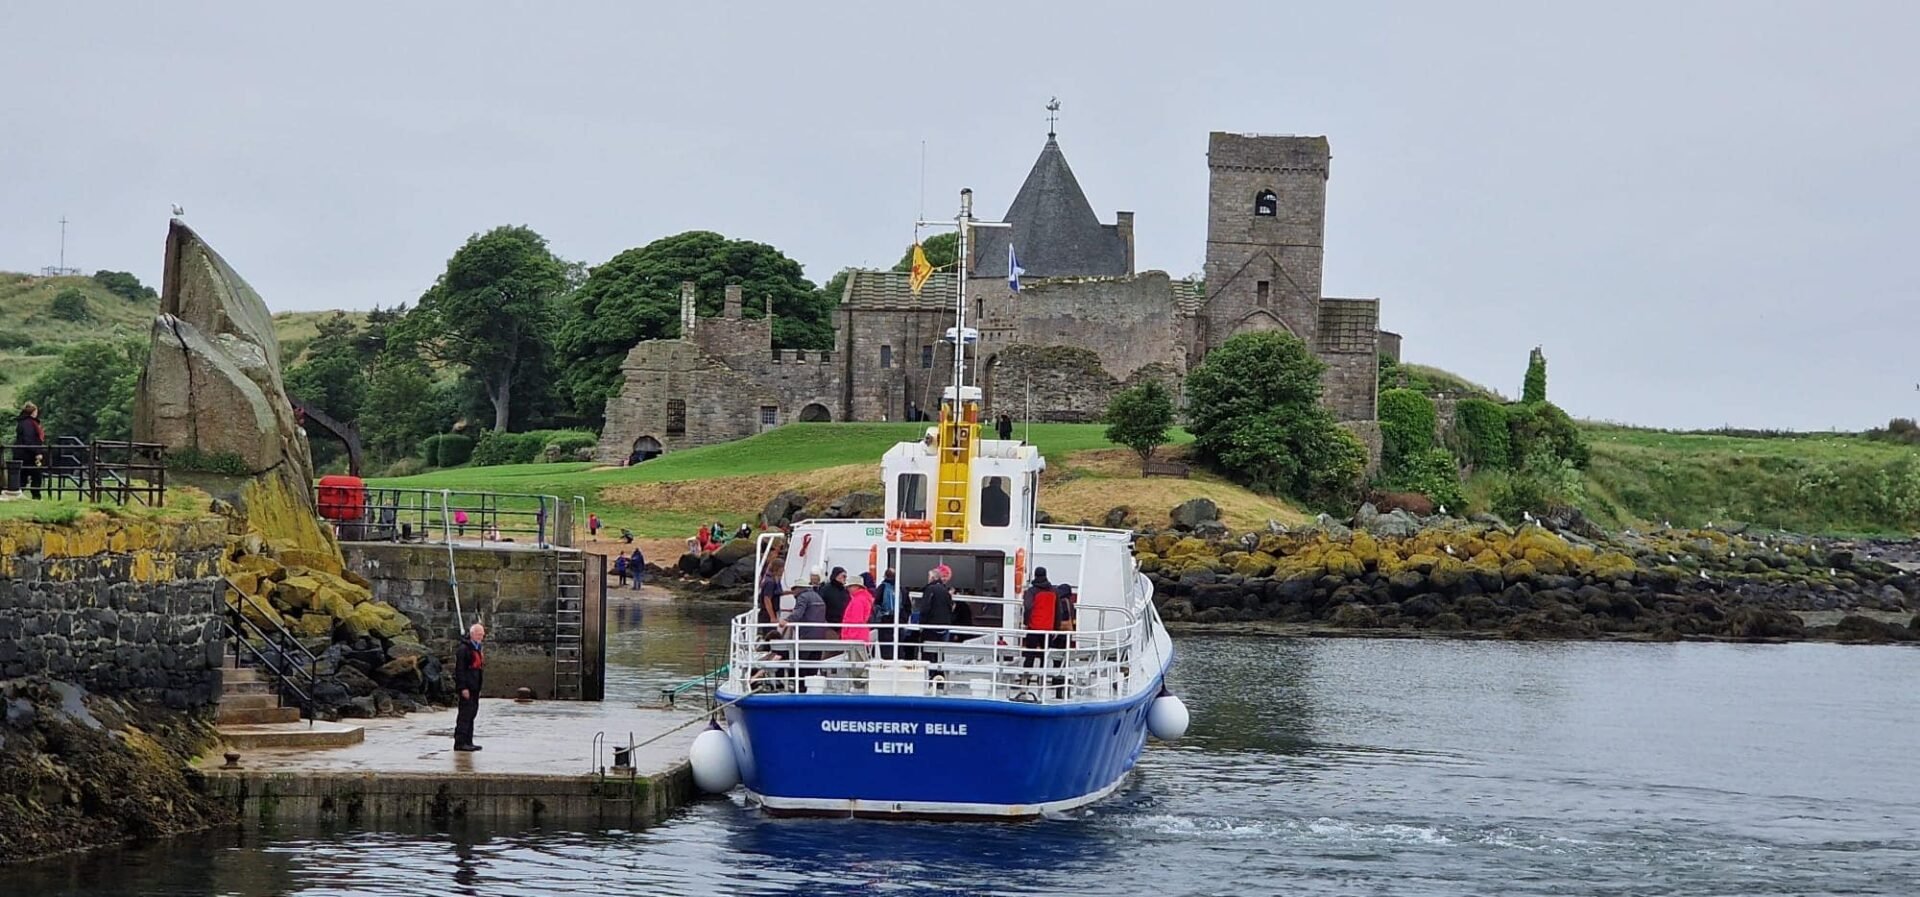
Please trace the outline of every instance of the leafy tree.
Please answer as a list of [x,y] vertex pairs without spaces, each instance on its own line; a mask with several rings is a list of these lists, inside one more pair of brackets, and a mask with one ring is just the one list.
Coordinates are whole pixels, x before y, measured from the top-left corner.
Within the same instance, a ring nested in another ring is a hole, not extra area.
[[606,400],[617,393],[620,383],[619,364],[637,342],[678,336],[681,282],[695,283],[697,314],[710,317],[720,314],[726,285],[741,284],[745,294],[744,317],[762,318],[766,300],[771,298],[774,315],[773,340],[777,348],[825,349],[833,346],[832,309],[840,297],[822,292],[803,276],[801,265],[767,244],[733,239],[709,231],[689,231],[628,250],[592,270],[574,297],[573,310],[558,339],[559,390],[569,398],[577,415],[598,420]]
[[53,438],[69,436],[86,441],[131,439],[132,407],[137,380],[145,364],[146,345],[135,340],[122,344],[94,341],[73,345],[64,351],[57,363],[40,374],[20,392],[21,399],[34,401],[41,408],[41,420],[50,442]]
[[357,339],[360,330],[344,313],[336,312],[318,324],[318,334],[307,347],[305,359],[291,366],[285,373],[285,386],[290,393],[339,421],[354,421],[360,416],[366,390],[368,360],[362,355]]
[[1577,469],[1586,469],[1591,459],[1590,449],[1578,427],[1566,412],[1549,402],[1521,403],[1506,407],[1509,433],[1509,457],[1520,460],[1522,469],[1542,456],[1550,456],[1567,462]]
[[[946,270],[952,268],[957,258],[957,232],[944,232],[924,240],[921,244],[929,262],[937,270]],[[913,247],[909,245],[900,260],[894,267],[894,271],[905,272],[911,269]]]
[[445,272],[395,327],[392,334],[427,358],[465,368],[483,388],[494,413],[494,430],[508,429],[516,380],[544,358],[554,320],[554,301],[566,285],[566,266],[551,253],[544,238],[525,226],[503,226],[472,237],[450,258]]
[[1331,508],[1351,493],[1366,465],[1366,451],[1354,436],[1342,429],[1320,402],[1322,365],[1298,338],[1277,330],[1238,334],[1208,354],[1190,373],[1185,385],[1188,429],[1193,433],[1198,457],[1232,478],[1256,488],[1285,494]]
[[142,284],[136,276],[129,272],[99,270],[92,275],[92,279],[103,288],[131,302],[150,301],[157,299],[157,294],[153,289]]
[[1167,433],[1174,420],[1174,407],[1168,391],[1159,381],[1149,379],[1114,396],[1105,412],[1106,438],[1110,441],[1130,448],[1140,456],[1144,473],[1156,449],[1167,441]]
[[1546,370],[1546,361],[1540,346],[1531,350],[1523,385],[1521,403],[1526,404],[1540,403],[1547,401]]
[[457,415],[452,390],[435,386],[426,366],[415,358],[386,357],[368,379],[359,425],[365,449],[378,458],[389,461],[410,455],[425,439],[446,429]]
[[67,287],[59,291],[52,300],[50,309],[53,316],[58,319],[71,322],[84,322],[92,319],[90,305],[84,292],[74,287]]
[[1385,478],[1384,483],[1390,490],[1421,493],[1439,506],[1464,507],[1463,487],[1457,462],[1452,453],[1443,448],[1428,446],[1411,455],[1402,458],[1397,467]]

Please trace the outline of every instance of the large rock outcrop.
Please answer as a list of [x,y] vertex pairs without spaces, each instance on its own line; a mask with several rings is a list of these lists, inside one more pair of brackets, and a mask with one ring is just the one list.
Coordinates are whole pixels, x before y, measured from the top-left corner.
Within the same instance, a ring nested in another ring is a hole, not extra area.
[[138,385],[134,413],[135,440],[163,444],[169,452],[169,476],[204,488],[232,504],[231,541],[221,559],[221,571],[241,594],[227,590],[227,601],[253,623],[269,630],[283,626],[295,635],[344,641],[377,638],[384,644],[418,645],[413,625],[392,606],[372,600],[367,583],[347,571],[332,529],[317,516],[312,497],[313,467],[305,433],[281,379],[281,354],[267,305],[218,253],[181,221],[171,221],[167,240],[161,312],[154,322],[149,360]]
[[231,478],[232,493],[252,477],[274,476],[297,486],[296,494],[305,494],[314,474],[308,446],[280,376],[281,358],[269,311],[261,298],[210,246],[181,221],[171,221],[166,246],[161,313],[154,322],[148,364],[140,380],[134,412],[135,439],[159,443],[198,466]]

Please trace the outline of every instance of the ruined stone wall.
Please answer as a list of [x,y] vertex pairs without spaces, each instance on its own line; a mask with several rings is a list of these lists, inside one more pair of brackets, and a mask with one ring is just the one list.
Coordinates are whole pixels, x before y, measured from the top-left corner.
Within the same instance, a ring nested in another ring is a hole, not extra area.
[[987,414],[990,419],[1005,412],[1018,422],[1029,418],[1041,422],[1098,422],[1116,392],[1149,379],[1159,380],[1178,401],[1181,377],[1170,365],[1158,363],[1135,368],[1125,380],[1117,379],[1103,368],[1101,358],[1089,349],[1070,346],[1035,346],[1015,345],[995,354],[983,378]]
[[1345,353],[1322,355],[1319,359],[1328,365],[1322,377],[1323,387],[1323,401],[1340,421],[1370,421],[1377,418],[1378,366],[1377,358],[1374,354]]
[[464,636],[464,623],[482,622],[488,627],[485,696],[510,697],[523,685],[543,699],[553,694],[554,676],[556,551],[525,548],[455,547],[452,556],[458,581],[460,613],[456,613],[453,586],[449,579],[447,546],[388,543],[350,542],[342,544],[348,568],[371,582],[373,598],[391,604],[411,620],[427,645],[440,645]]
[[1079,347],[1095,352],[1107,374],[1122,381],[1147,365],[1164,365],[1180,371],[1187,369],[1186,345],[1192,320],[1178,314],[1170,278],[1165,272],[1151,271],[1136,276],[1109,278],[1060,278],[1023,283],[1020,293],[1010,292],[1004,279],[975,280],[969,284],[969,294],[976,302],[982,358],[988,358],[1011,345]]
[[42,675],[83,686],[88,691],[187,708],[211,705],[220,693],[223,603],[218,564],[227,537],[223,520],[157,523],[124,521],[95,515],[67,525],[43,525],[17,521],[0,523],[0,679]]

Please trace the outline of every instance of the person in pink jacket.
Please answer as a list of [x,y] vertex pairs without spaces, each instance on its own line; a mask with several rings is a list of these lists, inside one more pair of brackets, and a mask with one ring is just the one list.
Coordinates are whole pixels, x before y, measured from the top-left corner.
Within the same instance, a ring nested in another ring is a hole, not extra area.
[[849,591],[849,600],[842,619],[841,639],[866,642],[871,640],[871,634],[868,624],[870,620],[875,596],[863,585],[856,585]]

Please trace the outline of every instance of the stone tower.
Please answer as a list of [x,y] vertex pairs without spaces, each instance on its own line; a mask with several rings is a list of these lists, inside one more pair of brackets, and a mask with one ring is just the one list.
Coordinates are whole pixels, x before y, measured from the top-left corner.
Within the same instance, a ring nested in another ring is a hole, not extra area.
[[1267,136],[1214,132],[1209,135],[1208,164],[1210,179],[1205,275],[1206,297],[1191,356],[1196,360],[1238,332],[1284,328],[1314,348],[1319,330],[1326,189],[1330,151],[1325,137]]

